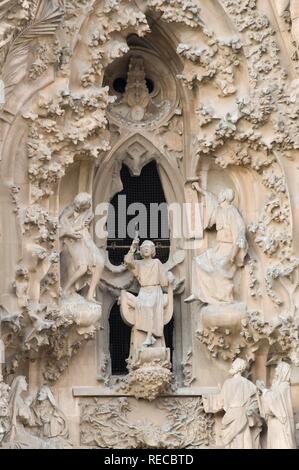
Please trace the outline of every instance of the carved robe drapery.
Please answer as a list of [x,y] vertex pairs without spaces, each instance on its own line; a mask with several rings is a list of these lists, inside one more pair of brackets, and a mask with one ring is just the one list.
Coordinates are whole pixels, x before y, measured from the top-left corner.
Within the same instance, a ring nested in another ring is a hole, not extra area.
[[89,230],[89,227],[93,218],[93,213],[91,207],[91,196],[87,193],[79,193],[74,200],[74,202],[63,210],[60,216],[60,237],[62,241],[61,264],[61,273],[62,283],[66,290],[74,289],[78,290],[84,286],[86,282],[86,275],[90,270],[94,275],[90,282],[90,288],[88,298],[93,298],[96,286],[101,277],[104,265],[104,256],[93,240]]
[[137,297],[127,292],[123,291],[122,296],[122,303],[126,311],[125,304],[127,304],[134,308],[135,312],[135,317],[133,321],[134,329],[147,333],[149,332],[154,336],[162,339],[165,321],[164,316],[164,309],[168,301],[168,296],[162,292],[162,287],[168,287],[168,281],[167,274],[162,264],[159,259],[141,260],[135,260],[132,254],[128,253],[125,258],[125,263],[137,279],[140,285],[139,293]]
[[241,376],[236,376],[230,379],[227,379],[224,383],[220,394],[204,397],[204,408],[206,412],[216,413],[224,409],[225,414],[222,420],[222,440],[225,448],[234,449],[252,449],[259,448],[259,434],[260,430],[257,422],[255,413],[257,409],[256,394],[256,387],[252,382]]
[[[217,229],[216,245],[194,259],[192,269],[192,292],[195,297],[205,303],[212,304],[223,302],[233,302],[233,277],[237,268],[243,266],[244,258],[247,252],[247,244],[245,234],[246,229],[245,224],[237,208],[231,204],[227,207],[220,207],[216,198],[213,194],[206,192],[205,197],[204,220],[205,224],[205,228],[210,228],[215,224]],[[237,249],[237,253],[233,264],[231,261],[233,254]],[[245,247],[239,249],[239,245]]]
[[[62,229],[61,237],[63,241],[62,259],[65,259],[65,265],[69,268],[67,268],[71,273],[77,270],[79,266],[87,264],[89,267],[93,267],[98,260],[96,258],[97,248],[92,240],[86,220],[90,217],[92,219],[92,210],[79,214],[73,211],[69,215],[67,207],[60,217],[60,221]],[[67,236],[64,236],[64,232],[67,232],[67,229],[81,234],[81,238],[73,239]]]
[[48,386],[43,386],[40,390],[32,406],[38,427],[42,430],[42,435],[47,438],[68,438],[68,433],[67,421],[64,414],[58,407],[55,399],[51,391]]
[[15,378],[12,384],[9,403],[11,415],[11,426],[9,432],[4,436],[3,447],[5,448],[24,449],[22,448],[44,449],[49,448],[48,442],[30,433],[26,428],[34,425],[34,417],[30,406],[21,395],[25,390],[24,384],[25,380],[23,376],[20,376]]
[[265,389],[259,401],[261,414],[266,420],[268,429],[267,436],[267,449],[296,449],[295,434],[295,430],[293,410],[291,399],[291,393],[289,380],[290,370],[290,365],[283,363],[285,364],[280,364],[278,377],[274,382],[270,390]]

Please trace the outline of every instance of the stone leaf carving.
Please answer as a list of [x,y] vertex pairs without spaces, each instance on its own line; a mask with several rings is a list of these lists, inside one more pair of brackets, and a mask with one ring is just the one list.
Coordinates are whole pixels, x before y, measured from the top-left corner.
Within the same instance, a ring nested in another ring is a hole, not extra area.
[[[108,89],[103,87],[96,89],[90,89],[78,94],[72,93],[68,90],[61,90],[54,96],[40,95],[37,112],[28,111],[23,113],[23,117],[30,121],[28,145],[29,169],[29,178],[31,182],[31,192],[33,201],[37,201],[41,198],[51,195],[53,190],[53,185],[57,184],[65,172],[65,167],[72,163],[76,154],[81,151],[89,155],[93,158],[97,157],[100,151],[109,149],[109,135],[105,130],[107,122],[104,111],[113,98],[108,95]],[[73,117],[65,123],[65,115],[70,109]],[[94,142],[94,135],[101,133],[101,137]]]
[[280,316],[270,321],[265,321],[259,312],[248,312],[247,318],[242,320],[237,334],[231,327],[221,328],[217,326],[199,329],[196,334],[197,338],[206,345],[210,353],[213,357],[228,361],[234,360],[237,357],[245,357],[252,361],[256,360],[254,355],[260,351],[266,351],[267,355],[268,363],[276,363],[282,360],[290,360],[295,364],[299,364],[298,333],[298,327],[295,320],[291,317],[286,317]]
[[26,75],[27,69],[27,63],[29,48],[32,41],[42,35],[45,36],[53,36],[62,19],[63,11],[58,7],[53,4],[52,0],[48,1],[41,0],[38,4],[36,16],[33,21],[29,22],[25,28],[21,30],[11,42],[6,56],[4,66],[2,70],[2,78],[5,84],[6,90],[6,94],[8,95],[13,86],[17,85]]
[[182,365],[183,365],[183,370],[184,382],[183,380],[184,387],[190,387],[194,381],[195,379],[194,375],[193,374],[193,353],[191,348],[187,353],[185,357],[185,359]]
[[102,312],[101,304],[94,301],[89,301],[82,296],[76,293],[72,293],[62,298],[58,307],[50,317],[54,325],[54,334],[48,334],[47,349],[47,358],[44,373],[44,377],[50,381],[56,381],[63,373],[68,366],[74,355],[78,353],[82,345],[87,341],[94,339],[96,332],[101,328],[100,323]]
[[179,77],[189,89],[193,89],[195,86],[208,80],[214,80],[215,86],[219,91],[219,96],[228,96],[236,93],[235,76],[235,72],[240,63],[238,54],[242,46],[238,39],[233,39],[227,42],[220,42],[212,38],[214,36],[205,30],[206,35],[209,37],[208,47],[196,47],[190,44],[179,44],[176,52],[186,60],[184,72]]
[[161,411],[167,413],[167,421],[163,426],[159,426],[148,420],[132,421],[129,416],[134,407],[128,398],[117,398],[113,400],[98,398],[89,398],[80,400],[81,417],[80,421],[81,445],[104,448],[146,448],[150,449],[161,448],[175,449],[184,448],[203,448],[214,443],[214,422],[210,414],[204,412],[201,398],[188,398],[180,399],[158,398],[155,403]]
[[162,13],[162,19],[168,22],[172,22],[183,23],[192,28],[196,28],[203,25],[200,14],[201,8],[191,0],[176,0],[171,3],[165,0],[148,0],[149,7],[154,9]]

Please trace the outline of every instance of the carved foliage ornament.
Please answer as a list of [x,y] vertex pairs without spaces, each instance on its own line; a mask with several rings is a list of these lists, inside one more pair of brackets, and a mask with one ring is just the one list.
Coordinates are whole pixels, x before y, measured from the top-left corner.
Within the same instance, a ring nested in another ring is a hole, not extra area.
[[168,398],[158,398],[155,402],[161,412],[166,413],[167,420],[164,425],[159,426],[146,419],[139,421],[131,420],[129,415],[133,409],[133,402],[127,398],[120,398],[112,400],[100,398],[92,398],[88,399],[81,399],[80,403],[81,413],[80,427],[81,437],[81,445],[104,448],[164,448],[172,449],[187,448],[201,448],[214,444],[214,421],[210,415],[204,412],[201,398],[186,398],[182,399]]

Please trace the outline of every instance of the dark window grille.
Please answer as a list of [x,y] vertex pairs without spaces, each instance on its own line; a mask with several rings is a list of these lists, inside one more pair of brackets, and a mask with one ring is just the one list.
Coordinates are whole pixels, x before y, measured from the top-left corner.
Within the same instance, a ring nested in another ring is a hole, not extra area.
[[[127,83],[127,79],[122,77],[117,77],[113,82],[113,88],[116,92],[120,94],[124,94],[126,87]],[[149,94],[151,94],[154,90],[155,86],[153,80],[149,79],[151,78],[146,78],[146,84]]]
[[[123,185],[123,190],[119,193],[115,195],[111,201],[111,204],[114,208],[116,220],[115,219],[116,238],[108,237],[107,246],[111,263],[118,265],[122,263],[125,255],[127,253],[132,241],[131,237],[119,238],[118,233],[118,195],[126,195],[127,208],[130,204],[137,202],[143,203],[147,211],[147,235],[146,239],[152,240],[156,245],[156,257],[164,263],[168,260],[170,242],[169,237],[161,238],[162,216],[160,212],[158,220],[150,220],[150,204],[153,203],[159,204],[166,203],[165,197],[155,161],[151,161],[143,168],[139,177],[132,176],[127,166],[123,165],[120,174]],[[158,224],[157,230],[158,238],[152,238],[150,231],[151,225],[153,229],[153,222]],[[127,215],[127,223],[136,216]],[[168,217],[167,220],[163,220],[163,225],[168,227]],[[145,238],[140,238],[140,242],[144,241]],[[110,213],[107,218],[111,217]],[[109,221],[107,225],[109,229]]]
[[110,338],[110,349],[111,361],[112,375],[123,375],[127,374],[127,365],[126,360],[129,356],[131,331],[131,328],[123,322],[120,312],[120,307],[115,303],[112,308],[110,312],[109,320]]

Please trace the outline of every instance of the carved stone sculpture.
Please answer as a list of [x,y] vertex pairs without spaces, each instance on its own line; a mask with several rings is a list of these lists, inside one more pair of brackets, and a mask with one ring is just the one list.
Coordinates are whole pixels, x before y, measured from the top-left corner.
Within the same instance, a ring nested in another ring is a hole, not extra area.
[[117,112],[124,118],[133,121],[142,121],[149,105],[151,100],[146,84],[144,67],[142,58],[135,57],[131,59],[128,72],[126,89],[122,100],[122,104],[117,105]]
[[[10,419],[9,428],[5,434],[3,440],[3,447],[12,449],[31,448],[36,449],[59,448],[67,448],[71,445],[61,437],[66,437],[66,424],[58,410],[54,397],[47,387],[40,390],[37,396],[37,401],[51,400],[52,410],[45,413],[45,409],[44,405],[35,406],[35,410],[33,407],[33,396],[26,394],[28,386],[25,376],[19,376],[14,379],[10,389],[9,402],[9,407]],[[33,432],[36,427],[43,427],[38,433]]]
[[16,289],[16,294],[19,300],[19,307],[26,306],[30,298],[30,304],[38,307],[41,300],[42,282],[47,275],[52,265],[58,262],[59,256],[56,250],[51,250],[50,247],[53,235],[56,230],[57,222],[50,218],[46,210],[38,204],[34,204],[20,213],[23,226],[22,255],[22,261],[17,269],[15,285]]
[[[164,326],[171,320],[173,313],[173,285],[174,277],[164,267],[158,259],[154,259],[155,253],[155,246],[153,242],[146,240],[140,247],[141,260],[136,260],[134,256],[139,242],[136,238],[124,260],[126,265],[136,278],[140,286],[139,293],[137,297],[123,290],[121,294],[121,311],[124,321],[132,327],[130,355],[128,361],[128,366],[131,373],[130,380],[131,384],[135,381],[139,383],[140,387],[139,393],[145,397],[152,399],[168,385],[171,379],[170,366],[170,352],[165,343],[164,332]],[[163,288],[168,288],[168,294],[163,293]]]
[[[268,380],[269,364],[292,363],[292,380],[284,379],[259,397],[269,429],[269,446],[296,445],[285,437],[292,414],[280,411],[280,403],[288,403],[286,390],[291,389],[295,420],[299,413],[299,199],[298,195],[299,141],[299,0],[0,0],[0,355],[3,377],[0,381],[0,447],[68,447],[66,421],[72,421],[70,437],[73,445],[109,448],[142,448],[257,447],[261,421],[257,413],[255,389],[239,365],[232,379],[226,380],[230,364],[238,357],[249,361],[252,377]],[[154,240],[158,259],[139,259],[138,249],[125,266],[122,261],[129,248],[134,211],[142,206],[138,218],[144,231],[141,238]],[[49,389],[40,386],[56,382],[58,407]],[[35,397],[28,395],[24,377],[28,377],[30,391],[40,390]],[[220,411],[210,414],[203,410],[202,395],[208,409]],[[225,384],[217,399],[215,384]],[[262,448],[268,426],[263,421]],[[167,273],[171,270],[176,279],[173,286]],[[218,202],[213,195],[223,188]],[[272,412],[272,396],[278,397]],[[219,428],[224,414],[222,436]],[[115,224],[110,224],[114,208]]]
[[213,415],[204,412],[202,398],[180,398],[158,397],[153,404],[159,411],[159,415],[165,417],[160,425],[153,423],[151,419],[132,420],[129,415],[134,416],[134,412],[140,403],[133,399],[121,397],[114,400],[102,397],[101,398],[87,399],[80,401],[81,421],[80,431],[81,435],[81,444],[88,446],[95,446],[99,448],[107,448],[108,444],[112,448],[134,449],[138,448],[153,449],[171,449],[204,448],[215,445],[214,419]]
[[89,301],[94,301],[96,287],[101,277],[103,271],[105,258],[102,253],[97,247],[91,237],[89,230],[90,225],[93,219],[93,214],[91,206],[91,196],[87,193],[80,193],[75,198],[72,204],[66,207],[62,212],[60,216],[60,238],[63,244],[62,253],[62,267],[66,270],[65,283],[63,289],[65,296],[82,288],[83,278],[90,273],[91,277],[89,284],[89,289],[86,298]]
[[[96,246],[88,230],[93,219],[93,214],[91,206],[91,196],[87,193],[79,193],[75,198],[72,204],[66,207],[62,212],[60,216],[60,238],[62,242],[61,264],[63,289],[62,308],[64,315],[72,317],[78,325],[78,330],[79,334],[88,333],[94,330],[95,326],[101,318],[101,305],[95,301],[95,290],[101,278],[104,267],[105,261],[104,255]],[[77,294],[77,291],[83,288],[89,282],[89,288],[85,299],[82,295]]]
[[256,382],[260,392],[258,399],[261,416],[265,418],[267,425],[267,449],[296,449],[294,415],[291,397],[290,382],[291,366],[284,362],[280,362],[276,369],[273,383],[270,389],[267,389],[262,381]]
[[141,125],[146,122],[150,122],[160,117],[166,110],[167,112],[170,105],[167,101],[156,104],[153,100],[147,85],[146,76],[143,57],[134,55],[130,59],[128,67],[126,86],[123,95],[114,103],[110,107],[111,114],[117,119],[124,123],[130,124],[134,126]]
[[223,385],[220,394],[207,397],[203,397],[205,412],[216,413],[224,409],[225,413],[222,419],[222,440],[225,448],[232,449],[256,449],[260,448],[259,437],[261,430],[261,420],[258,414],[258,407],[256,395],[257,387],[251,382],[242,376],[247,367],[247,363],[241,359],[236,359],[233,363],[230,372],[232,378],[227,379]]
[[202,190],[198,184],[194,183],[196,190],[204,195],[205,199],[205,228],[210,228],[215,224],[217,232],[216,245],[194,259],[193,262],[191,296],[184,301],[188,303],[197,300],[209,304],[215,304],[223,302],[229,303],[233,302],[233,281],[236,270],[244,265],[244,259],[247,252],[246,228],[242,217],[238,210],[233,204],[235,195],[233,190],[227,188],[218,195],[218,201],[212,193]]
[[59,408],[54,397],[52,392],[49,387],[44,385],[39,390],[34,401],[32,406],[34,413],[36,417],[38,427],[40,431],[39,432],[41,435],[47,438],[60,438],[64,439],[68,438],[68,429],[67,422],[66,418],[64,414]]

